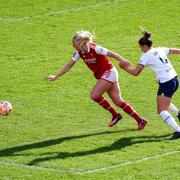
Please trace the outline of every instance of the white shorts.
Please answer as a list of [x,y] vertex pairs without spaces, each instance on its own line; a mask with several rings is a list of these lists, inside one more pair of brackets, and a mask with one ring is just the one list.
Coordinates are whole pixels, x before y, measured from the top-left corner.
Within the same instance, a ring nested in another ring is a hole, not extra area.
[[106,71],[101,77],[100,79],[103,79],[112,83],[117,83],[118,81],[118,73],[115,67],[111,68],[111,69]]

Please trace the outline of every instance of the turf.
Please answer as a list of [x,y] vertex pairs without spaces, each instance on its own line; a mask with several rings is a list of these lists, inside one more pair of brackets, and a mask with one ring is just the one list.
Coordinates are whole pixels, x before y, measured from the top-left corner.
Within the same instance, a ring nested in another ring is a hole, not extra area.
[[[128,164],[142,159],[180,150],[180,140],[170,140],[172,130],[165,125],[156,113],[156,97],[157,85],[154,74],[147,69],[138,77],[131,76],[119,69],[116,61],[112,60],[113,64],[118,68],[119,74],[122,96],[126,100],[144,117],[148,120],[148,127],[142,131],[135,131],[136,122],[120,110],[123,115],[123,120],[115,127],[108,129],[107,124],[111,117],[108,113],[91,101],[89,95],[96,81],[91,73],[80,60],[69,73],[63,76],[56,82],[45,81],[44,77],[49,73],[54,74],[71,58],[74,51],[71,44],[71,37],[77,30],[88,29],[96,34],[95,42],[122,55],[136,64],[141,53],[138,47],[137,42],[140,37],[139,29],[140,25],[146,26],[153,34],[154,46],[179,47],[180,27],[179,17],[180,13],[179,1],[155,0],[123,0],[111,1],[93,0],[89,1],[83,0],[76,1],[36,0],[29,1],[17,0],[11,1],[0,0],[0,56],[1,70],[0,74],[1,80],[0,90],[1,94],[0,98],[11,102],[13,106],[13,113],[7,117],[0,117],[0,180],[11,179],[101,179],[178,179],[180,175],[179,152],[160,157]],[[169,57],[178,74],[180,74],[180,57],[175,55]],[[180,107],[178,90],[173,100],[176,105]],[[100,168],[114,166],[104,171]],[[85,174],[86,172],[98,169],[98,171]]]

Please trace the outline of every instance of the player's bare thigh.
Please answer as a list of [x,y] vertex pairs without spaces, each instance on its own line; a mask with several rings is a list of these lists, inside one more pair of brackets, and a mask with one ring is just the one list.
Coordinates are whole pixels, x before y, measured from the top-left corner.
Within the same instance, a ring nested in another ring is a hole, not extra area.
[[90,98],[94,100],[101,95],[106,92],[113,87],[113,83],[107,81],[102,79],[99,79],[93,88],[90,96],[92,97]]
[[114,103],[114,104],[119,105],[120,104],[122,100],[121,96],[121,92],[120,87],[118,83],[114,83],[114,84],[107,92],[109,96],[112,100]]
[[164,95],[161,95],[157,96],[157,110],[158,114],[162,111],[168,110],[168,108],[171,102],[171,98],[170,97],[162,96]]

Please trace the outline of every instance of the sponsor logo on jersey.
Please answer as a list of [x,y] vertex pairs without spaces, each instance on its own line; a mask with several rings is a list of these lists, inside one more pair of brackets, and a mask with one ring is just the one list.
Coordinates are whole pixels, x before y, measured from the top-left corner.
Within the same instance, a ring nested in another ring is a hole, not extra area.
[[88,59],[84,59],[84,61],[88,64],[95,64],[96,62],[96,58],[90,58]]

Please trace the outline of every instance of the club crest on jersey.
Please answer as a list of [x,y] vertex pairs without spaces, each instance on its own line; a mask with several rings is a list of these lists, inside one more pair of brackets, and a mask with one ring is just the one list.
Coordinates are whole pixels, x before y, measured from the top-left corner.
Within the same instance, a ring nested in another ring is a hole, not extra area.
[[100,48],[100,51],[103,52],[103,48]]
[[96,62],[96,58],[90,58],[88,59],[84,59],[85,63],[90,64],[95,64]]

